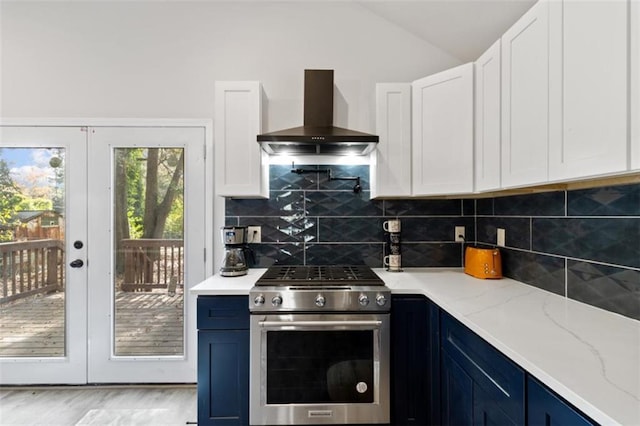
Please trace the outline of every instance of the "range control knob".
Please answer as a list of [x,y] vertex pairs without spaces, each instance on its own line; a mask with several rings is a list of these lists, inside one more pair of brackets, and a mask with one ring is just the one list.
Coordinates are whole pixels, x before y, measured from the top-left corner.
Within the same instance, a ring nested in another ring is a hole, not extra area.
[[360,305],[364,307],[365,305],[366,307],[369,303],[369,299],[367,295],[365,294],[361,294],[358,300]]
[[278,306],[282,304],[282,297],[278,295],[272,298],[272,305],[274,306]]
[[326,302],[326,300],[324,296],[322,295],[318,295],[315,300],[315,305],[319,307],[321,307],[325,306]]
[[263,295],[259,295],[254,298],[254,305],[259,306],[264,304],[265,303],[265,299]]
[[376,302],[378,306],[383,306],[386,304],[387,300],[385,296],[381,294],[378,294],[376,298]]

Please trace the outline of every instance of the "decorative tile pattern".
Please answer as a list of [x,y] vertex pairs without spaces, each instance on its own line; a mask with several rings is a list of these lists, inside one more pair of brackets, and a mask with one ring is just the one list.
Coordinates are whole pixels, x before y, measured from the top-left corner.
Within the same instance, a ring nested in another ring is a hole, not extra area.
[[261,226],[262,240],[263,243],[302,242],[312,241],[317,239],[318,226],[316,218],[312,218],[302,215],[291,215],[293,216],[273,217],[255,217],[249,216],[239,218],[240,226]]
[[329,191],[322,191],[318,192],[306,192],[306,202],[307,214],[311,216],[341,216],[345,217],[354,216],[382,216],[382,201],[369,200],[369,193],[364,191],[358,195],[351,192]]
[[[503,275],[565,296],[565,285],[570,297],[620,313],[634,317],[632,306],[640,305],[640,294],[636,291],[618,291],[621,286],[610,283],[617,280],[626,282],[639,281],[638,272],[629,268],[638,268],[640,262],[640,184],[598,188],[483,199],[476,200],[476,222],[478,242],[495,244],[496,227],[506,228],[507,246],[522,249],[527,251],[503,249]],[[586,280],[587,273],[583,270],[578,273],[575,265],[588,265],[591,271],[598,270],[602,277]],[[620,267],[595,265],[587,260],[609,263]],[[609,218],[589,218],[589,216],[612,216]],[[577,262],[566,258],[586,260]],[[544,253],[556,255],[547,257]],[[569,265],[565,272],[565,262]]]
[[255,267],[261,268],[268,267],[279,264],[286,265],[304,265],[304,244],[252,244],[256,261]]
[[[475,239],[474,217],[476,205],[475,200],[369,200],[369,166],[352,166],[296,165],[295,168],[323,170],[330,168],[333,177],[350,176],[360,176],[363,192],[357,195],[352,192],[354,181],[329,181],[326,173],[294,174],[289,166],[271,165],[270,170],[271,198],[267,200],[249,200],[227,199],[225,223],[232,225],[256,225],[262,227],[262,244],[255,244],[258,267],[276,263],[310,264],[361,263],[381,268],[383,255],[388,244],[388,235],[382,230],[382,222],[390,217],[399,217],[403,222],[403,245],[405,239],[409,245],[404,246],[409,266],[461,266],[461,244],[453,243],[455,226],[464,226],[467,239]],[[411,245],[411,241],[422,242]]]
[[571,191],[567,194],[568,216],[640,216],[640,184],[627,185],[610,187],[605,187],[581,190]]
[[[271,196],[269,200],[227,199],[225,225],[261,225],[263,244],[252,244],[258,267],[267,267],[276,264],[362,264],[382,268],[383,257],[389,249],[388,235],[382,229],[382,221],[398,217],[402,222],[402,267],[461,267],[463,260],[463,244],[453,242],[455,226],[465,226],[467,241],[493,248],[496,241],[496,228],[505,228],[507,248],[501,248],[504,275],[557,294],[575,299],[638,319],[640,298],[640,184],[625,185],[572,191],[563,191],[480,199],[436,199],[369,200],[369,167],[363,166],[295,165],[305,169],[331,169],[333,176],[360,176],[363,193],[353,194],[353,181],[328,181],[326,173],[294,174],[290,166],[272,165],[270,169]],[[593,261],[611,264],[607,266],[592,263]]]
[[361,265],[366,265],[375,268],[382,267],[382,258],[383,244],[352,244],[339,243],[335,244],[308,244],[306,252],[306,265],[342,265],[346,264]]
[[462,243],[402,243],[402,267],[462,267]]
[[[319,174],[313,173],[297,174],[292,172],[292,167],[285,165],[270,165],[269,170],[270,176],[269,181],[271,190],[317,190],[318,188]],[[315,166],[303,167],[306,168],[316,168]]]
[[476,215],[485,215],[494,216],[494,198],[485,198],[483,199],[476,199]]
[[384,216],[433,216],[437,215],[441,216],[445,215],[458,216],[462,215],[462,200],[446,199],[448,200],[386,200]]
[[531,285],[560,295],[565,297],[565,261],[561,258],[548,256],[527,252],[500,248],[503,268],[503,276],[509,277]]
[[568,297],[573,299],[636,319],[640,321],[640,271],[613,267],[584,262],[579,262],[568,260],[567,279]]
[[472,199],[464,199],[462,200],[463,206],[463,215],[466,216],[475,216],[476,212],[476,200]]
[[640,268],[640,218],[621,218],[613,220],[607,219],[584,218],[538,219],[534,218],[532,224],[532,246],[534,251],[555,254],[570,257],[596,261],[624,266]]
[[401,219],[402,227],[402,241],[433,241],[444,242],[448,241],[453,242],[455,235],[455,226],[465,226],[465,238],[469,241],[474,241],[475,239],[473,222],[472,218],[462,216],[455,218],[430,217],[418,218],[410,217]]
[[507,247],[518,248],[527,250],[531,249],[530,224],[531,219],[527,218],[481,217],[476,218],[477,230],[477,241],[489,244],[496,244],[497,240],[497,228],[505,229],[506,238],[505,243]]
[[384,242],[384,232],[382,228],[383,219],[378,217],[368,218],[335,218],[319,218],[319,237],[318,241],[323,242]]
[[270,191],[270,199],[247,199],[227,198],[225,205],[225,216],[284,216],[296,214],[304,214],[304,199],[303,192],[293,191]]
[[240,226],[239,224],[240,218],[236,216],[226,216],[225,219],[225,226]]
[[565,195],[564,191],[556,191],[554,192],[540,193],[534,194],[494,198],[494,215],[499,216],[565,216]]

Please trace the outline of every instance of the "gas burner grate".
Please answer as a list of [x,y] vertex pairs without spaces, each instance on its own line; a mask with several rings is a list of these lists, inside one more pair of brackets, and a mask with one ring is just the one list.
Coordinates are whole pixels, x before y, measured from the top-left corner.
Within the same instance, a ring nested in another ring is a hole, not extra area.
[[360,265],[353,266],[349,265],[327,266],[310,266],[284,265],[270,267],[256,283],[257,286],[278,285],[310,285],[337,284],[337,282],[353,284],[380,285],[385,285],[382,281],[369,267]]

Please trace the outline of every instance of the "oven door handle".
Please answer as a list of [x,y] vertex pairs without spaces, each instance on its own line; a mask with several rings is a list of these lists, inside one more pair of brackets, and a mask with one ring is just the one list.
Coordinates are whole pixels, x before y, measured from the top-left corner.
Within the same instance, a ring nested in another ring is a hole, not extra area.
[[360,327],[364,326],[369,327],[380,327],[383,321],[371,320],[335,321],[333,320],[319,320],[317,321],[259,321],[258,324],[262,327],[289,327],[293,326],[306,327],[322,327],[343,326],[352,327],[356,326]]

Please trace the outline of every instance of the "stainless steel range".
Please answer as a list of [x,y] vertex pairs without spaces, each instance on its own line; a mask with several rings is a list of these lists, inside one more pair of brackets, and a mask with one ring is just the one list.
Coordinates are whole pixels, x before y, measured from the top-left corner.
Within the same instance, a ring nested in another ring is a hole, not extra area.
[[278,266],[269,268],[250,291],[251,330],[250,395],[250,425],[355,424],[389,424],[389,387],[390,291],[373,271],[365,266]]

